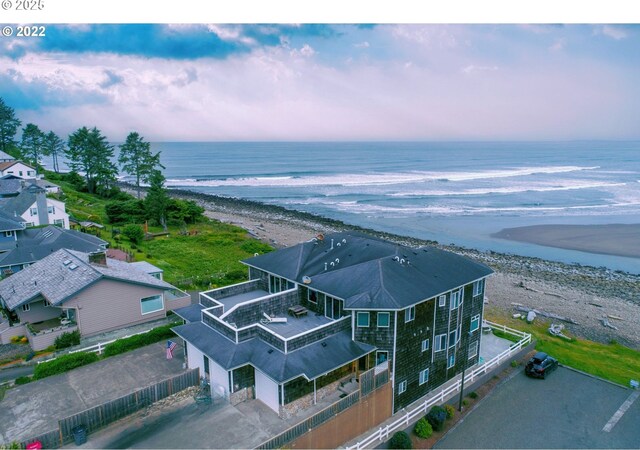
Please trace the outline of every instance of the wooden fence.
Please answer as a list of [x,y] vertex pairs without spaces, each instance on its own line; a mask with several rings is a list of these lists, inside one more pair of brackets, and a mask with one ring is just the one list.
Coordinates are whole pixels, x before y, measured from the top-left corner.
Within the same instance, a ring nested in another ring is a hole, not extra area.
[[193,386],[198,385],[200,381],[198,368],[196,368],[174,377],[89,409],[59,420],[58,429],[21,442],[25,445],[37,440],[43,444],[43,448],[58,448],[74,440],[73,429],[79,425],[85,426],[88,434],[169,396]]
[[[360,374],[359,379],[361,388],[334,403],[310,417],[302,421],[260,445],[256,449],[267,449],[280,448],[293,441],[306,433],[330,420],[340,413],[346,410],[360,401],[362,397],[374,391],[374,383],[380,380],[374,378],[374,373],[378,368]],[[362,390],[363,383],[367,385],[366,392]],[[375,386],[376,389],[384,385],[384,382],[379,386]],[[388,374],[388,368],[384,371]]]

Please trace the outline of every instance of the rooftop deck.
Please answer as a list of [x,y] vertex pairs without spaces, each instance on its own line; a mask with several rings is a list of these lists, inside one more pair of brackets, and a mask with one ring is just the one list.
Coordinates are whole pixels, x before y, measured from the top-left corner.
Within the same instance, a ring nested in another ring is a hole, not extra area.
[[287,317],[287,323],[273,323],[265,324],[263,325],[284,338],[289,338],[309,331],[332,322],[334,321],[322,315],[318,315],[310,311],[307,315],[300,317],[296,317],[288,316],[284,313],[277,317]]
[[225,313],[238,304],[257,299],[270,295],[267,291],[259,289],[251,291],[230,296],[222,298],[213,298],[218,302],[224,305],[224,311]]

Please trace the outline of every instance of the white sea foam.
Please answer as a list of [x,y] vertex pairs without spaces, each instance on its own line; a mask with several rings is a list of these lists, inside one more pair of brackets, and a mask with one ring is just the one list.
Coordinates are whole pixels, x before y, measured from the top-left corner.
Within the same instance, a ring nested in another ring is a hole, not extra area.
[[598,166],[546,166],[542,167],[524,167],[499,170],[491,170],[472,172],[430,172],[426,171],[367,173],[363,174],[349,173],[297,177],[287,176],[259,177],[250,177],[219,179],[170,179],[166,181],[166,186],[181,187],[215,187],[238,186],[273,187],[339,186],[365,186],[388,185],[441,181],[461,181],[529,176],[537,174],[550,174],[599,169]]
[[457,190],[452,190],[448,191],[442,190],[427,190],[407,192],[401,192],[386,194],[392,197],[414,197],[437,196],[465,196],[495,194],[510,194],[528,192],[548,192],[600,188],[625,186],[625,183],[586,183],[577,181],[573,183],[567,182],[561,185],[542,185],[538,186],[528,185],[520,185],[500,187]]

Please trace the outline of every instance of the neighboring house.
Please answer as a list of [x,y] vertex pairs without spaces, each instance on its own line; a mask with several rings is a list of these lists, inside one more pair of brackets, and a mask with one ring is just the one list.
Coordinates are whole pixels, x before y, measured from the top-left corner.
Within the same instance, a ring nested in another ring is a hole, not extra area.
[[57,194],[61,192],[61,187],[47,180],[43,179],[36,179],[38,180],[33,180],[32,183],[39,187],[43,189],[48,193],[55,194]]
[[65,202],[46,197],[46,190],[34,185],[30,185],[20,192],[17,196],[6,199],[0,204],[0,209],[7,214],[22,218],[23,223],[28,227],[52,224],[68,229],[69,227],[69,216],[66,212]]
[[0,302],[14,317],[10,328],[0,327],[3,344],[12,335],[24,329],[33,349],[40,350],[53,344],[56,337],[63,333],[79,329],[81,336],[88,336],[165,317],[169,310],[190,304],[190,296],[166,282],[152,276],[128,263],[108,259],[104,252],[88,254],[62,249],[0,282]]
[[398,245],[359,233],[337,233],[242,261],[249,266],[249,282],[200,293],[200,303],[175,311],[187,322],[173,330],[186,341],[188,367],[197,367],[210,378],[212,387],[231,395],[244,389],[251,389],[255,397],[282,415],[316,401],[334,381],[355,376],[373,367],[381,371],[389,367],[393,384],[393,412],[400,410],[478,361],[483,314],[485,278],[493,272],[488,267],[456,254],[431,247],[416,249]]
[[12,156],[2,151],[0,151],[0,163],[6,162],[10,162],[15,160],[16,159]]
[[[63,248],[87,253],[105,250],[108,244],[106,241],[92,235],[73,230],[69,230],[50,225],[42,228],[24,228],[24,224],[0,211],[0,227],[7,230],[0,230],[0,276],[5,276],[19,271],[58,250]],[[23,228],[15,228],[21,225]]]
[[163,270],[145,261],[140,261],[138,262],[131,262],[130,265],[136,269],[141,270],[158,279],[163,281]]
[[14,175],[24,179],[37,179],[37,172],[35,168],[21,161],[13,160],[9,160],[11,161],[0,162],[0,176],[10,175]]
[[13,197],[17,196],[24,188],[24,180],[18,177],[11,175],[7,175],[0,178],[0,199],[4,198]]

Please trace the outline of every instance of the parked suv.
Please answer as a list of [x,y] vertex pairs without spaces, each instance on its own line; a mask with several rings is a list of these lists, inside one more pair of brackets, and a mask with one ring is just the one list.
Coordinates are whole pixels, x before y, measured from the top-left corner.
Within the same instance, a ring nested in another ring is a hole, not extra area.
[[526,365],[525,369],[525,373],[529,376],[536,377],[544,379],[547,373],[551,372],[558,367],[558,361],[554,358],[550,356],[543,352],[538,352],[530,359]]

